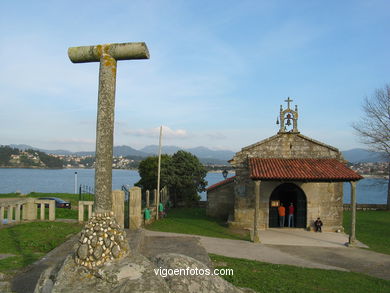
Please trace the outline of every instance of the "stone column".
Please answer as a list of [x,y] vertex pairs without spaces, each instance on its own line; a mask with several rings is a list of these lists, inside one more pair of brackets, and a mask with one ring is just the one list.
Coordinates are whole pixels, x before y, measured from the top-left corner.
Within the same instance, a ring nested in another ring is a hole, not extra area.
[[255,243],[259,243],[262,241],[260,241],[258,224],[259,214],[260,195],[260,185],[261,181],[257,180],[255,182],[255,198],[254,217],[254,221],[253,238],[253,242]]
[[26,202],[23,207],[23,219],[25,220],[29,220],[29,221],[38,219],[37,218],[37,205],[34,198],[28,198],[27,197]]
[[21,220],[21,204],[16,204],[15,213],[15,222],[20,222]]
[[55,221],[55,202],[54,200],[50,200],[49,207],[49,221]]
[[8,224],[11,223],[13,216],[13,207],[14,206],[10,205],[9,204],[7,212]]
[[142,208],[141,197],[142,193],[141,192],[141,188],[138,187],[134,187],[130,189],[129,209],[130,221],[129,226],[130,230],[136,230],[140,228],[142,223]]
[[88,204],[88,220],[91,218],[92,214],[92,204]]
[[40,207],[40,220],[44,220],[45,218],[45,203],[43,202],[41,202]]
[[112,192],[112,210],[114,213],[115,218],[122,229],[124,228],[124,200],[125,196],[123,191],[119,190],[115,190],[113,191]]
[[355,246],[356,244],[356,235],[355,231],[356,225],[356,182],[354,181],[350,181],[351,189],[351,232],[349,238],[349,246]]
[[146,207],[149,208],[150,206],[150,191],[148,190],[146,190]]
[[116,73],[116,60],[108,54],[102,54],[100,61],[99,82],[98,107],[97,122],[96,145],[95,190],[95,209],[96,213],[108,212],[111,211],[112,205],[112,199],[111,195],[112,185],[112,170],[113,148],[114,117],[115,99]]
[[158,207],[157,206],[157,191],[155,188],[153,191],[154,199],[153,197],[154,206]]
[[0,226],[4,225],[3,224],[4,217],[4,213],[5,209],[4,206],[0,206]]
[[79,201],[78,208],[78,220],[81,224],[84,220],[84,203],[83,201]]

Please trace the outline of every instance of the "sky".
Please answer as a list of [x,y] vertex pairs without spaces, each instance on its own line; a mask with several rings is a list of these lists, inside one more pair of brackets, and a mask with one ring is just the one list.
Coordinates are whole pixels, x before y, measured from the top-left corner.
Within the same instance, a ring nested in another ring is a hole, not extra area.
[[111,43],[146,42],[150,53],[150,60],[118,61],[116,93],[114,144],[130,146],[139,149],[147,145],[158,144],[159,127],[163,124],[163,144],[187,148],[201,146],[215,149],[235,151],[278,133],[276,118],[285,99],[290,96],[299,111],[298,130],[305,135],[343,150],[363,147],[350,125],[361,117],[363,100],[390,81],[390,1],[378,1],[254,1],[155,0],[113,1],[3,1],[0,22],[0,145],[15,144],[26,144],[41,148],[86,151],[95,150],[98,79],[99,63],[72,64],[67,55],[68,47]]

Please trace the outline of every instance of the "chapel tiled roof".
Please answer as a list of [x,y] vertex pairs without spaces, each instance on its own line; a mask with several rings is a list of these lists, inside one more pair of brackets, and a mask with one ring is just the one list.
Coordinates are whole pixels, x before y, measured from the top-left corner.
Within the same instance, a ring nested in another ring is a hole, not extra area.
[[231,176],[233,177],[230,177],[217,183],[206,188],[206,191],[209,191],[221,186],[229,183],[234,181],[234,180],[236,176]]
[[285,180],[308,181],[356,181],[364,178],[352,170],[336,159],[313,159],[309,158],[305,159],[262,158],[249,158],[250,179],[267,180]]

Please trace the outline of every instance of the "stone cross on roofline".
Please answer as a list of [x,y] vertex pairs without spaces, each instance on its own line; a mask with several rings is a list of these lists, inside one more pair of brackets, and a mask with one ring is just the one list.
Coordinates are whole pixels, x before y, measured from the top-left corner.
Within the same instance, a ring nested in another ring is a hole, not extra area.
[[[295,110],[290,109],[290,103],[293,101],[289,96],[288,99],[283,101],[287,102],[287,107],[284,111],[282,105],[280,105],[280,115],[278,120],[277,118],[277,124],[279,124],[279,119],[280,121],[280,128],[278,133],[299,133],[297,125],[298,117],[298,109],[296,104],[295,106]],[[291,126],[291,130],[286,129],[290,126]],[[292,121],[292,127],[291,124],[291,119]]]

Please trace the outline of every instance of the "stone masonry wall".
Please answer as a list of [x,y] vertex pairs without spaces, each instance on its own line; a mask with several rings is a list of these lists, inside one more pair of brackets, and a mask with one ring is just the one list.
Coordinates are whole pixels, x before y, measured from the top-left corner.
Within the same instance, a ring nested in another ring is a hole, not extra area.
[[219,218],[224,220],[228,220],[229,214],[232,214],[234,209],[234,181],[207,192],[208,199],[207,202],[206,214],[211,217]]

